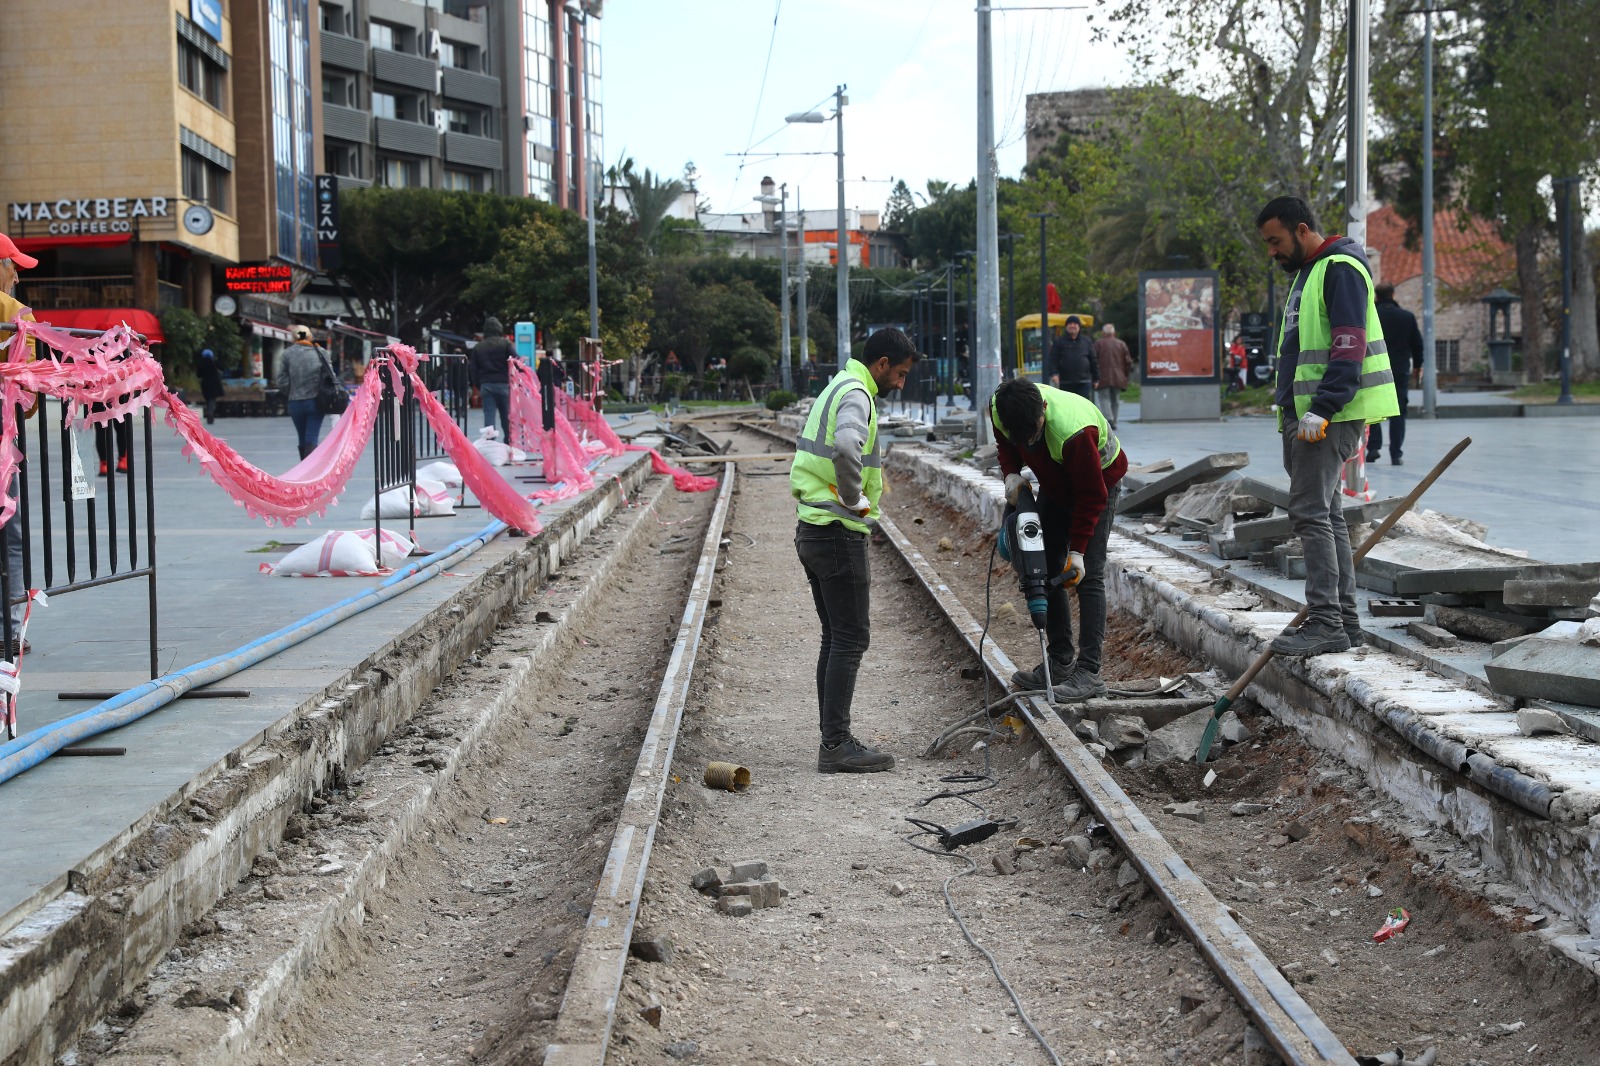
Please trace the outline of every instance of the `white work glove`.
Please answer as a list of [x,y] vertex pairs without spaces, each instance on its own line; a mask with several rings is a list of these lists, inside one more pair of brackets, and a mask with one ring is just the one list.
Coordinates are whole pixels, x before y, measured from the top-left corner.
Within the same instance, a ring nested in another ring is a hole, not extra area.
[[870,503],[863,497],[858,497],[854,503],[840,501],[846,508],[860,516],[864,517],[868,515],[870,511]]
[[1006,502],[1011,506],[1016,507],[1020,491],[1027,483],[1025,478],[1019,473],[1006,474],[1004,485],[1004,491]]
[[1327,435],[1328,420],[1308,411],[1298,422],[1297,435],[1298,439],[1304,442],[1318,442],[1323,440]]
[[1069,553],[1068,561],[1062,572],[1065,579],[1063,583],[1065,587],[1076,587],[1081,581],[1086,573],[1084,557],[1081,553],[1074,551]]

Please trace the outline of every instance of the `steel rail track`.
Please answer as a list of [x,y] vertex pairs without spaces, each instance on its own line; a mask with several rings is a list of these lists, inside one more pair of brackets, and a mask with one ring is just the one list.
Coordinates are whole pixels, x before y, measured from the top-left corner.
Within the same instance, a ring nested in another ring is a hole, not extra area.
[[[1356,1061],[1212,893],[1043,698],[1016,701],[1027,722],[1098,818],[1107,828],[1265,1038],[1289,1066],[1354,1066]],[[977,654],[983,629],[934,568],[888,517],[879,523],[887,539],[946,618]],[[992,640],[982,641],[981,656],[984,667],[1003,688],[1018,667]]]
[[699,648],[736,475],[730,467],[723,476],[678,632],[628,789],[558,1013],[553,1041],[546,1047],[543,1066],[601,1066],[607,1053],[639,904],[683,712]]

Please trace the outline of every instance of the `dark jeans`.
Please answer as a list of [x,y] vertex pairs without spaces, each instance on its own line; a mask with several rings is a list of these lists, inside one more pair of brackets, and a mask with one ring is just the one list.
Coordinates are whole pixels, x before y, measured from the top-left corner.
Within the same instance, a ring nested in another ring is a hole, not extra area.
[[[1396,388],[1400,414],[1388,421],[1390,436],[1390,455],[1393,460],[1401,460],[1406,428],[1406,414],[1408,406],[1408,390],[1397,376]],[[1370,426],[1366,445],[1368,461],[1376,460],[1383,450],[1384,438],[1384,423],[1375,423]]]
[[287,401],[288,413],[296,432],[298,442],[306,454],[317,445],[324,416],[317,410],[316,399]]
[[479,387],[485,426],[491,426],[496,422],[498,408],[498,418],[501,428],[501,441],[507,444],[511,444],[510,409],[510,383],[483,383]]
[[[1110,488],[1107,503],[1084,554],[1085,574],[1077,587],[1079,607],[1079,642],[1075,661],[1085,669],[1098,672],[1102,664],[1107,618],[1105,575],[1109,538],[1120,493],[1120,483]],[[1066,564],[1070,549],[1068,533],[1072,512],[1071,503],[1040,499],[1038,505],[1044,536],[1047,567],[1052,575],[1058,574]],[[1056,662],[1070,662],[1074,657],[1071,604],[1066,585],[1051,588],[1047,598],[1048,608],[1047,635],[1050,658]]]
[[[100,462],[110,464],[117,458],[129,455],[132,450],[132,423],[131,416],[125,416],[109,425],[101,424],[95,426],[95,439],[97,455]],[[115,444],[115,455],[113,455],[113,437]]]
[[1359,420],[1330,423],[1325,439],[1317,442],[1299,441],[1293,422],[1282,432],[1284,465],[1290,476],[1289,518],[1302,543],[1306,572],[1305,589],[1309,623],[1320,623],[1335,628],[1359,625],[1353,557],[1339,486],[1342,465],[1361,451],[1364,426]]
[[1058,387],[1064,391],[1075,393],[1093,402],[1094,396],[1093,384],[1090,380],[1080,382],[1064,382]]
[[204,413],[204,418],[207,423],[211,423],[215,420],[218,398],[214,397],[205,397],[203,401]]
[[[20,474],[13,477],[9,490],[12,497],[18,499],[18,510],[6,524],[3,531],[10,589],[10,594],[13,599],[27,596],[22,523],[20,512]],[[9,606],[13,637],[20,628],[27,604],[23,602]],[[7,657],[8,649],[0,648],[0,658]]]
[[804,568],[822,628],[816,675],[822,743],[833,746],[850,737],[850,713],[858,672],[870,638],[869,604],[871,580],[866,536],[836,522],[821,526],[800,522],[795,535],[796,551]]

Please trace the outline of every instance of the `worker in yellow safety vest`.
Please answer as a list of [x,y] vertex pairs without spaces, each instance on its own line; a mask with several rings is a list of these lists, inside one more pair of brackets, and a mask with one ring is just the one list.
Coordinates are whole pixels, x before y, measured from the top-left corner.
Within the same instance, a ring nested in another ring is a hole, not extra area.
[[821,730],[818,771],[824,773],[869,773],[892,769],[893,755],[865,746],[851,734],[851,704],[861,662],[869,641],[870,574],[866,543],[878,516],[883,485],[876,396],[901,388],[920,353],[903,331],[886,327],[871,334],[859,355],[850,358],[813,404],[797,443],[789,480],[799,515],[795,543],[822,627],[817,671],[817,692]]
[[1372,271],[1360,243],[1345,236],[1321,236],[1308,203],[1296,196],[1271,199],[1255,220],[1272,259],[1293,278],[1278,337],[1275,388],[1284,465],[1290,476],[1289,518],[1303,545],[1308,616],[1304,625],[1286,630],[1271,643],[1276,655],[1305,656],[1342,652],[1364,642],[1357,611],[1353,557],[1341,502],[1340,481],[1342,466],[1364,448],[1367,426],[1399,414],[1395,385],[1375,301]]

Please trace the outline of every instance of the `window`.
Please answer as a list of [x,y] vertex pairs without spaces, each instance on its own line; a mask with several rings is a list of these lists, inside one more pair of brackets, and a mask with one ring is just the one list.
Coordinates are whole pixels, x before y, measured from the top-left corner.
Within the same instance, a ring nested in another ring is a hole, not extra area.
[[372,46],[393,51],[405,51],[406,32],[404,28],[373,20],[369,24],[369,41]]
[[482,65],[477,49],[472,46],[443,39],[441,43],[440,61],[442,66],[465,70],[476,71],[481,69]]
[[445,109],[446,126],[449,132],[469,134],[480,134],[482,129],[481,116],[475,112],[458,109]]
[[207,205],[219,213],[229,214],[229,175],[227,171],[187,148],[181,151],[182,163],[183,193],[189,200]]
[[1460,339],[1435,339],[1435,356],[1437,369],[1441,372],[1454,374],[1460,372]]
[[323,77],[323,102],[350,107],[356,106],[356,86],[355,79],[349,77],[325,73]]
[[413,187],[422,185],[420,164],[416,161],[389,159],[378,160],[378,177],[381,184],[390,187]]
[[356,146],[340,145],[329,143],[326,147],[327,166],[330,173],[347,177],[358,178],[362,177],[360,150]]
[[375,90],[372,93],[372,112],[376,117],[394,119],[402,117],[399,98],[392,94]]
[[178,64],[180,84],[203,99],[210,105],[220,111],[226,111],[226,71],[192,44],[180,38],[178,42]]
[[475,192],[482,191],[482,184],[479,175],[469,172],[446,169],[443,176],[443,187],[448,190]]
[[321,5],[321,28],[326,31],[350,36],[352,27],[352,14],[344,8],[323,1]]

